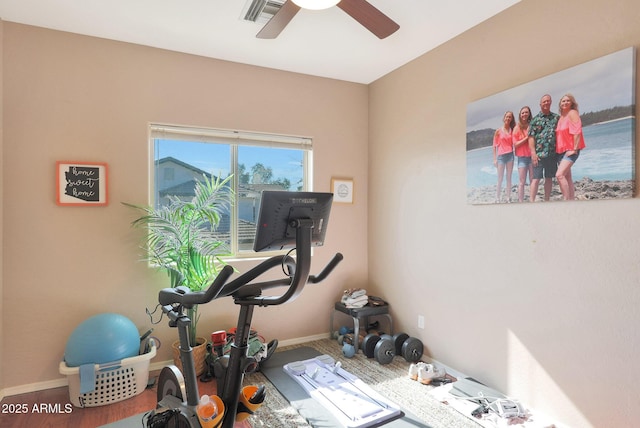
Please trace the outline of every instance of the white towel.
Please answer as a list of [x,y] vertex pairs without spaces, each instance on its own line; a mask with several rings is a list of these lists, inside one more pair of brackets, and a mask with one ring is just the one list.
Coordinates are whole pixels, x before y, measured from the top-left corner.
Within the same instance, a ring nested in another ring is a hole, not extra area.
[[357,305],[362,304],[362,306],[366,305],[368,302],[368,296],[366,295],[360,295],[362,296],[354,297],[343,297],[342,302],[346,305]]
[[354,298],[362,296],[367,294],[366,290],[362,288],[354,288],[356,289],[351,289],[345,290],[344,294],[348,296],[349,297]]

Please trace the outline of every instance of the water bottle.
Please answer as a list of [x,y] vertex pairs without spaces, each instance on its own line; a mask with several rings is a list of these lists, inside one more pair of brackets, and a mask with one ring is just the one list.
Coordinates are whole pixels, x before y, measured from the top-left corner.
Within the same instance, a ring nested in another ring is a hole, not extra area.
[[203,395],[200,399],[200,401],[196,409],[202,428],[215,428],[216,417],[218,413],[218,409],[215,402],[207,395]]

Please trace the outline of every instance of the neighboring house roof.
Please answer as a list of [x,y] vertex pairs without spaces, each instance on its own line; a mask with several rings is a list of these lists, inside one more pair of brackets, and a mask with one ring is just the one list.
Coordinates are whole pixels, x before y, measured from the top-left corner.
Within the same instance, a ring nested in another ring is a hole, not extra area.
[[[184,197],[185,196],[191,196],[195,195],[195,190],[196,179],[192,179],[170,187],[159,190],[159,194],[161,197],[170,196]],[[191,172],[194,176],[199,177],[206,176],[207,178],[211,178],[211,174],[192,165],[170,156],[168,156],[156,161],[156,167],[159,168],[172,164],[182,168]]]
[[211,174],[192,165],[179,160],[173,157],[169,156],[170,157],[165,157],[160,159],[156,161],[156,166],[158,167],[164,164],[169,163],[174,163],[187,169],[191,170],[196,173],[200,175],[204,175],[210,178]]
[[175,196],[179,197],[184,196],[195,196],[195,190],[196,180],[189,180],[189,181],[181,183],[175,186],[169,187],[158,192],[161,197],[170,196]]
[[238,243],[251,243],[254,241],[256,232],[256,223],[240,219],[239,218],[238,227]]
[[260,194],[264,190],[275,190],[280,191],[285,190],[282,185],[278,184],[262,183],[254,183],[244,184],[240,183],[239,186],[239,192],[240,196],[250,197],[254,197]]
[[[240,195],[255,197],[260,194],[263,190],[285,190],[280,184],[266,183],[239,183],[239,191]],[[195,194],[195,187],[196,179],[192,179],[174,186],[159,190],[159,195],[162,197],[173,195],[178,197],[191,196]],[[170,164],[174,164],[190,171],[194,173],[194,175],[199,177],[204,175],[208,178],[212,178],[211,174],[192,165],[184,162],[173,157],[169,156],[156,161],[157,168]]]

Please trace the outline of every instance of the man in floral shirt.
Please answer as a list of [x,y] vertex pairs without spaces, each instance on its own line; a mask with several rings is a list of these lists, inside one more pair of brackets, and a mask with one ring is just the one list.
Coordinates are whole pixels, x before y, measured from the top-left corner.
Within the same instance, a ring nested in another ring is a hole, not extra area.
[[530,123],[528,138],[534,168],[533,173],[533,177],[530,184],[530,201],[535,202],[540,180],[544,177],[544,200],[548,201],[551,195],[552,185],[557,169],[556,140],[556,135],[555,131],[559,119],[559,115],[550,111],[552,100],[550,95],[546,94],[540,99],[540,107],[541,111],[534,117]]

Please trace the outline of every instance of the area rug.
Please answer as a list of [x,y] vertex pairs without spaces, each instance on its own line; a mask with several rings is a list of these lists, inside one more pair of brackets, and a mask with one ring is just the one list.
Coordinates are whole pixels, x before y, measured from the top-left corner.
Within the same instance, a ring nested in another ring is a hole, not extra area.
[[[320,426],[330,428],[340,428],[344,426],[319,402],[313,398],[291,377],[283,369],[283,365],[296,361],[308,360],[322,355],[313,348],[305,346],[283,351],[274,355],[270,361],[261,370],[264,375],[289,402],[292,407],[313,426]],[[377,422],[370,420],[366,427],[378,427],[383,425],[389,428],[431,428],[419,422],[417,417],[408,413],[404,408],[402,414]],[[392,403],[398,408],[397,403]]]
[[[272,358],[275,358],[281,352],[300,347],[309,347],[321,354],[326,354],[341,362],[344,369],[358,377],[373,389],[406,410],[409,421],[415,427],[425,426],[432,428],[477,428],[481,426],[449,406],[440,402],[428,394],[429,389],[434,387],[421,384],[408,378],[407,374],[410,363],[397,355],[390,364],[382,365],[360,353],[352,358],[345,358],[337,342],[329,339],[325,339],[279,349]],[[267,391],[267,397],[264,404],[249,420],[253,428],[264,427],[275,428],[279,427],[318,428],[332,427],[329,421],[307,418],[302,416],[261,372],[256,372],[245,377],[245,384],[264,384]],[[391,427],[390,423],[384,425]]]

